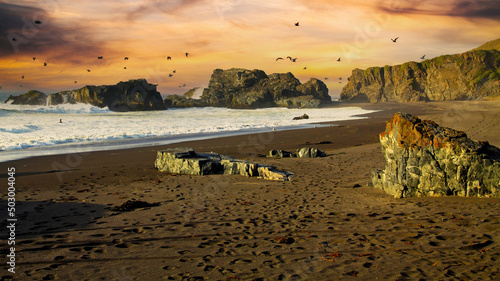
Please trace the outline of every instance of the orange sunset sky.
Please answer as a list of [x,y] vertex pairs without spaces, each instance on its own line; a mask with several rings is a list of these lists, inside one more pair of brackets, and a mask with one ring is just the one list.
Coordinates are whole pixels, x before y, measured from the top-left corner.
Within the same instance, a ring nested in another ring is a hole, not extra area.
[[[150,83],[156,83],[161,94],[182,94],[192,87],[206,87],[213,69],[243,68],[264,70],[268,74],[279,72],[292,72],[302,83],[313,77],[323,80],[329,88],[331,97],[337,97],[353,69],[398,64],[408,61],[421,61],[420,57],[431,58],[445,54],[461,53],[500,37],[500,0],[365,0],[280,0],[276,1],[264,0],[251,1],[233,0],[117,0],[56,0],[16,1],[0,1],[0,93],[23,93],[35,88],[49,94],[57,91],[74,89],[89,85],[115,84],[120,81],[145,77]],[[296,62],[275,59],[288,56],[297,58]],[[395,44],[390,39],[400,37]]]

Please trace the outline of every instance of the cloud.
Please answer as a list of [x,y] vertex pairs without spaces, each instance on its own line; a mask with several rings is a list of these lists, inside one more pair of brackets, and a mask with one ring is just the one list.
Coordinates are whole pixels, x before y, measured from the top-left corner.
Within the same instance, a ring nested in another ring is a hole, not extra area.
[[413,1],[390,1],[387,3],[379,3],[379,9],[392,14],[414,14],[439,16],[460,17],[471,19],[488,19],[500,21],[500,5],[498,5],[498,1],[484,0],[453,0],[448,4],[445,2],[436,0],[434,1]]
[[[64,60],[66,62],[80,62],[86,55],[97,54],[102,50],[98,43],[92,40],[88,30],[81,24],[65,24],[59,23],[50,17],[48,12],[42,9],[31,6],[0,3],[0,57],[6,57],[19,54],[23,55],[44,57],[44,59],[51,59],[54,61]],[[39,24],[35,23],[39,20]]]
[[132,21],[152,14],[157,12],[161,12],[170,15],[175,15],[199,3],[204,2],[201,0],[174,0],[170,1],[156,0],[145,0],[144,2],[127,13],[127,18]]

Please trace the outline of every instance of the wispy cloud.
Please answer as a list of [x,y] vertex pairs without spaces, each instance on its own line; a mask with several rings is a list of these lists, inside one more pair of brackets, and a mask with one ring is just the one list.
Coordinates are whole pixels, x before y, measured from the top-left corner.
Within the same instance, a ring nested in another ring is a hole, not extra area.
[[379,9],[392,14],[406,14],[442,16],[455,17],[461,17],[469,19],[488,19],[500,21],[500,5],[498,1],[494,0],[455,0],[449,1],[430,0],[426,1],[399,1],[379,2]]

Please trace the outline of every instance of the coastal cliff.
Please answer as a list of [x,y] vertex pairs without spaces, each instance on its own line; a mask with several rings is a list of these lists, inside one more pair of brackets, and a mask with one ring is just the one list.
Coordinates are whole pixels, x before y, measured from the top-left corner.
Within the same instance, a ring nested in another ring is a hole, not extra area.
[[[124,82],[120,82],[115,85],[89,86],[74,90],[68,91],[63,91],[48,95],[49,96],[37,91],[31,91],[23,95],[16,97],[10,96],[6,101],[6,103],[12,100],[12,104],[25,104],[48,105],[55,105],[67,103],[86,103],[100,107],[107,107],[113,111],[132,111],[155,110],[165,109],[161,95],[156,89],[156,85],[148,83],[145,79],[137,79]],[[32,101],[36,103],[27,103]]]
[[477,48],[465,53],[453,55],[446,55],[418,62],[408,62],[400,65],[379,67],[372,67],[365,70],[359,69],[354,69],[348,83],[342,90],[340,100],[346,102],[384,102],[388,101],[407,102],[430,101],[475,100],[500,96],[500,60],[499,39],[487,43]]
[[267,75],[263,70],[251,70],[236,68],[226,70],[218,69],[214,70],[209,82],[208,88],[205,88],[201,97],[201,101],[210,106],[237,108],[255,108],[281,106],[284,107],[319,107],[331,102],[331,98],[328,94],[328,89],[322,81],[314,78],[303,84],[290,73],[283,73]]

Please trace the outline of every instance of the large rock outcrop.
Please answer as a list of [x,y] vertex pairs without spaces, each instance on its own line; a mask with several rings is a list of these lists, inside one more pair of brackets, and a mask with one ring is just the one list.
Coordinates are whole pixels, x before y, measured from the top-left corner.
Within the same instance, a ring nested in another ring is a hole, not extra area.
[[481,47],[465,53],[453,55],[446,55],[418,62],[410,62],[394,66],[372,67],[365,70],[359,69],[354,69],[348,82],[341,92],[340,100],[350,102],[384,102],[388,101],[407,102],[430,101],[474,100],[500,96],[500,51],[495,49],[488,49],[497,46],[489,42]]
[[406,197],[437,196],[453,195],[472,197],[500,197],[500,149],[482,141],[473,141],[463,132],[440,126],[430,120],[422,120],[406,113],[397,113],[387,124],[385,132],[380,134],[380,141],[386,162],[385,170],[376,170],[372,172],[372,184],[397,198]]
[[155,166],[159,171],[178,174],[186,174],[205,175],[214,174],[241,175],[249,177],[260,177],[269,180],[275,180],[288,181],[293,174],[286,172],[279,171],[274,167],[270,166],[237,159],[232,157],[213,153],[196,153],[192,148],[175,148],[157,152],[157,157],[155,161]]
[[267,75],[263,70],[251,70],[235,68],[227,70],[216,69],[211,76],[208,87],[204,90],[200,100],[210,106],[237,108],[256,108],[280,106],[285,107],[318,107],[327,104],[331,102],[331,98],[328,94],[328,90],[325,84],[321,81],[314,78],[303,84],[290,73],[276,74]]
[[9,96],[5,103],[8,103],[20,105],[45,105],[46,101],[47,95],[39,91],[34,90],[30,90],[30,91],[22,95],[18,96]]
[[70,91],[63,91],[48,95],[35,91],[31,91],[18,97],[20,104],[31,104],[32,96],[34,92],[38,93],[37,98],[38,105],[57,105],[67,103],[85,103],[100,107],[107,107],[113,111],[129,111],[158,110],[165,109],[161,95],[156,89],[156,85],[150,84],[144,79],[138,79],[119,83],[115,85],[91,86],[86,86],[82,88]]

